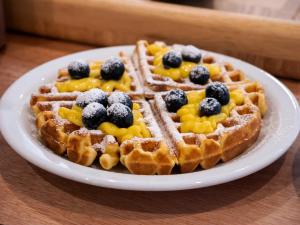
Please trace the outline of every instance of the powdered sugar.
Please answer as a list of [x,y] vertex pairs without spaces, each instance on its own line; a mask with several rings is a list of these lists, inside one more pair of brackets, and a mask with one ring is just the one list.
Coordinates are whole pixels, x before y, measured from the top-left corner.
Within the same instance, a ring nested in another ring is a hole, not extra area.
[[181,51],[181,53],[183,56],[188,55],[194,58],[195,58],[200,55],[201,55],[201,54],[200,50],[196,47],[192,45],[187,45],[183,47]]
[[92,146],[96,151],[100,151],[102,154],[105,153],[106,148],[108,145],[116,143],[116,139],[111,135],[105,135],[103,139],[100,143],[96,143]]
[[209,116],[213,115],[218,114],[221,112],[221,105],[216,99],[212,98],[206,98],[202,100],[200,104],[200,116]]
[[108,104],[111,105],[115,103],[120,103],[125,105],[129,107],[130,108],[132,108],[132,102],[130,98],[127,94],[120,92],[113,92],[108,98]]
[[123,74],[125,69],[125,65],[123,63],[120,59],[116,57],[113,57],[105,61],[101,68],[101,72],[102,78],[104,74],[105,74],[107,74],[104,76],[106,76],[112,72],[115,73],[121,73],[118,75],[122,75]]
[[95,116],[97,112],[98,113],[101,109],[101,111],[106,111],[106,110],[103,105],[100,104],[96,102],[93,102],[88,105],[83,109],[82,116],[85,118],[91,118]]
[[165,100],[168,110],[171,111],[175,112],[182,106],[188,103],[188,101],[186,95],[184,91],[179,89],[176,89],[171,91],[166,95],[164,100]]
[[116,57],[112,57],[107,60],[105,62],[102,66],[103,67],[111,67],[115,64],[123,64],[120,58]]
[[164,54],[164,55],[162,59],[163,64],[166,69],[167,67],[167,69],[171,67],[172,68],[177,68],[181,65],[182,61],[182,57],[180,52],[178,51],[172,50]]
[[120,103],[115,103],[111,105],[107,110],[107,113],[109,117],[112,114],[119,117],[124,117],[131,111],[130,108]]
[[84,107],[90,103],[95,102],[97,102],[106,105],[107,103],[107,96],[105,92],[104,92],[100,89],[94,88],[79,95],[76,100],[76,104],[82,107]]
[[69,62],[68,69],[69,70],[78,71],[82,69],[82,67],[85,67],[89,65],[84,61],[80,59],[79,60],[73,61],[70,63]]
[[181,93],[177,92],[172,92],[172,94],[169,94],[165,96],[165,101],[171,101],[179,99],[182,95]]

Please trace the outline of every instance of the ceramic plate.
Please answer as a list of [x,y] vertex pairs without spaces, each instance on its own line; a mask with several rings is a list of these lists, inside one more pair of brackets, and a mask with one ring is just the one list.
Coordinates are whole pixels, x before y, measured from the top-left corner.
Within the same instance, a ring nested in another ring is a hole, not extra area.
[[80,182],[103,187],[132,190],[156,191],[177,190],[205,187],[227,182],[246,176],[259,170],[269,165],[286,152],[297,136],[299,131],[300,117],[300,113],[298,104],[292,93],[281,83],[276,79],[267,73],[249,64],[237,59],[214,53],[211,54],[220,59],[232,63],[235,67],[243,70],[250,79],[257,80],[264,86],[269,109],[263,121],[263,126],[259,137],[256,143],[243,154],[236,158],[228,162],[219,164],[214,168],[186,174],[182,174],[158,176],[152,176],[134,175],[118,171],[108,171],[82,166],[71,162],[66,159],[54,154],[50,150],[43,146],[37,138],[29,106],[30,95],[38,90],[39,86],[55,81],[58,69],[65,66],[71,61],[75,59],[104,59],[114,55],[116,56],[120,50],[131,53],[133,49],[132,45],[116,47],[96,49],[73,54],[53,60],[35,68],[27,73],[11,85],[2,97],[0,104],[0,126],[2,134],[12,148],[25,159],[37,166],[43,169],[60,176]]

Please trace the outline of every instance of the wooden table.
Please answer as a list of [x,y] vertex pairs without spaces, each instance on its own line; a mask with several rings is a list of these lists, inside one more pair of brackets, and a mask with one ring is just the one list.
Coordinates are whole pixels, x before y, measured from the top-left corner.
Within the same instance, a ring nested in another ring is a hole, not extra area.
[[[1,136],[0,139],[0,224],[10,225],[17,224],[112,224],[236,224],[300,224],[300,150],[300,136],[290,149],[287,154],[268,167],[254,174],[239,180],[225,184],[203,189],[173,192],[137,192],[113,190],[85,185],[56,176],[42,170],[25,161],[10,148]],[[17,34],[9,34],[6,48],[0,51],[0,72],[1,76],[0,91],[1,96],[10,84],[28,70],[48,60],[74,52],[91,48],[95,46],[82,45]],[[282,80],[286,84],[300,100],[300,82],[288,80]]]

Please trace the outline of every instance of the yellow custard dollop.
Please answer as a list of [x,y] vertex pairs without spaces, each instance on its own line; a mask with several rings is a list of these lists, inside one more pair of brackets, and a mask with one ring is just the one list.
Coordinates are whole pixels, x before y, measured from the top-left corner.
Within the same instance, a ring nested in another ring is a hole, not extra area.
[[[136,103],[133,103],[133,111],[132,109],[133,117],[133,123],[130,127],[126,128],[120,128],[115,125],[114,124],[109,122],[105,122],[101,123],[97,130],[100,130],[106,134],[112,135],[117,138],[118,142],[121,143],[134,137],[148,138],[152,136],[146,125],[142,114],[139,110],[140,109],[140,105]],[[81,127],[83,127],[82,120],[82,108],[76,105],[75,105],[70,109],[64,107],[60,107],[58,112],[59,116],[65,119],[66,119],[72,123]]]
[[202,65],[206,67],[210,73],[211,78],[214,79],[214,77],[218,77],[219,76],[221,72],[221,68],[219,65],[215,64],[205,64],[199,63],[199,64],[191,62],[183,61],[179,68],[170,68],[166,69],[163,64],[162,59],[165,53],[172,49],[170,47],[166,47],[155,44],[151,44],[147,46],[147,53],[153,56],[154,56],[153,63],[154,68],[153,73],[163,76],[172,78],[173,80],[178,81],[180,80],[188,77],[190,72],[194,67],[198,65]]
[[81,92],[89,90],[93,88],[99,88],[107,92],[111,92],[115,90],[124,91],[122,92],[127,92],[131,90],[131,85],[132,79],[127,72],[126,73],[125,71],[120,80],[107,80],[99,79],[100,77],[101,63],[91,63],[89,64],[90,68],[90,72],[89,77],[80,79],[73,79],[61,82],[56,82],[56,84],[55,85],[59,92],[68,92],[79,91]]
[[232,109],[237,105],[242,105],[244,102],[244,98],[243,93],[237,89],[230,92],[230,102],[226,105],[222,106],[221,113],[215,115],[209,116],[199,116],[199,104],[205,97],[205,90],[197,91],[191,91],[187,93],[188,103],[180,108],[176,113],[179,117],[180,121],[180,132],[185,133],[191,132],[199,134],[205,134],[213,132],[216,128],[218,123],[225,120],[229,115]]

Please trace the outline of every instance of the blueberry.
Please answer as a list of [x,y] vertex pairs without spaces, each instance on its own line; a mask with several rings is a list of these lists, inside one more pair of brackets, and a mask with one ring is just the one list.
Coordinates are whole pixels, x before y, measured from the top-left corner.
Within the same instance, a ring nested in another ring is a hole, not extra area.
[[188,45],[184,47],[181,52],[183,60],[186,61],[197,63],[199,63],[201,59],[202,56],[200,50],[194,46],[192,45]]
[[96,102],[94,102],[89,104],[83,109],[82,116],[82,121],[85,127],[89,129],[97,129],[99,125],[103,122],[107,120],[107,112],[104,106]]
[[109,106],[115,103],[120,103],[127,106],[131,109],[132,109],[133,105],[133,104],[130,98],[127,94],[120,92],[113,92],[108,98],[108,104]]
[[175,89],[177,90],[172,90],[165,96],[164,100],[166,104],[166,106],[169,112],[178,112],[176,111],[182,107],[182,106],[187,104],[188,102],[187,97],[184,91],[183,90]]
[[119,80],[122,76],[125,71],[125,67],[123,63],[119,58],[114,57],[112,58],[107,60],[101,67],[101,77],[105,80]]
[[127,106],[120,103],[113,103],[107,110],[107,114],[110,122],[111,122],[120,128],[127,128],[133,124],[133,115],[131,109]]
[[191,81],[192,82],[196,84],[200,84],[203,85],[207,83],[210,77],[210,74],[206,67],[199,65],[198,65],[191,70],[189,74],[189,78]]
[[68,72],[73,79],[79,79],[84,78],[89,76],[90,70],[89,65],[85,62],[78,60],[79,61],[74,61],[69,64],[68,67]]
[[205,93],[206,91],[206,97],[211,97],[216,99],[221,103],[219,104],[224,105],[228,104],[229,100],[230,100],[229,91],[227,87],[223,84],[219,82],[214,82],[210,84],[206,87]]
[[164,55],[162,59],[164,67],[167,68],[176,68],[180,67],[181,63],[182,63],[182,59],[181,54],[177,51],[170,51],[168,52]]
[[200,116],[209,116],[213,115],[218,114],[221,112],[221,104],[214,98],[205,98],[200,104],[200,109],[199,107],[200,112]]
[[87,106],[89,104],[93,102],[97,102],[101,104],[105,107],[107,106],[108,102],[108,98],[107,94],[103,91],[95,88],[88,91],[82,93],[77,97],[76,102],[77,105],[83,108]]

